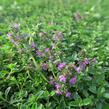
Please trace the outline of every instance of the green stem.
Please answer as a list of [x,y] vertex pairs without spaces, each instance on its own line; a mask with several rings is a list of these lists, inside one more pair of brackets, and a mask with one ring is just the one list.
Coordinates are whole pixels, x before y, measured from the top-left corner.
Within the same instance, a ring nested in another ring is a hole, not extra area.
[[[31,59],[32,59],[34,64],[36,68],[36,70],[39,70],[39,67],[36,62],[33,56],[31,54]],[[45,81],[48,82],[48,81],[42,73],[40,71],[40,74]]]

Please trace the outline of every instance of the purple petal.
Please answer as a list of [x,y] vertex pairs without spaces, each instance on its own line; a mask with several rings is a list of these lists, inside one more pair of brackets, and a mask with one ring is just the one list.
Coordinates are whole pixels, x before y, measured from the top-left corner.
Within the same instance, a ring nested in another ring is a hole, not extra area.
[[66,95],[64,95],[68,98],[70,98],[72,94],[70,93],[72,92],[66,92]]
[[88,64],[90,64],[90,62],[88,58],[86,58],[84,62],[85,62],[86,66]]
[[58,95],[62,95],[62,92],[59,90],[55,90],[56,94]]
[[55,88],[58,89],[61,87],[59,84],[55,83]]
[[67,64],[63,63],[59,63],[58,66],[58,70],[62,70],[65,66]]
[[47,48],[46,47],[45,52],[49,52],[50,50],[51,49]]
[[49,69],[48,68],[48,65],[45,63],[42,64],[42,69],[45,70]]
[[78,72],[76,73],[80,73],[81,72],[81,68],[80,67],[76,67],[75,70]]
[[59,81],[62,82],[64,82],[65,83],[67,78],[65,77],[67,76],[61,75],[59,77]]
[[39,51],[36,51],[36,55],[39,57],[43,57],[42,56],[43,53]]
[[69,82],[70,82],[70,84],[74,85],[76,83],[77,79],[77,77],[75,76],[71,78]]

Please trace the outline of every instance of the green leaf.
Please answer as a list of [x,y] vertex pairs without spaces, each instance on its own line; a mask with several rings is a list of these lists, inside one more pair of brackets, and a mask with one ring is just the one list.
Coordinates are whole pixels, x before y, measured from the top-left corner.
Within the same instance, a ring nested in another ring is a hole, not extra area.
[[97,103],[96,105],[96,109],[102,109],[103,105],[102,103]]
[[92,104],[92,99],[91,98],[87,98],[83,100],[83,105],[86,106]]
[[50,96],[54,96],[55,95],[55,91],[51,91],[50,94]]
[[12,87],[8,87],[5,91],[5,98],[7,99],[8,94],[11,88]]
[[109,109],[109,104],[103,104],[103,109]]
[[95,94],[96,94],[96,87],[97,86],[93,85],[89,87],[89,91],[90,91]]
[[104,93],[103,96],[104,98],[109,99],[109,93]]
[[80,99],[81,100],[72,101],[70,104],[70,106],[77,107],[84,105],[82,104],[82,100]]
[[91,98],[87,98],[82,100],[81,99],[74,101],[73,100],[70,104],[70,106],[78,107],[82,106],[86,106],[92,104],[92,99]]
[[102,96],[105,91],[105,88],[103,87],[99,87],[101,88],[98,88],[97,94],[98,96]]
[[36,99],[37,101],[40,97],[41,99],[44,94],[44,91],[41,91],[37,93],[37,97]]

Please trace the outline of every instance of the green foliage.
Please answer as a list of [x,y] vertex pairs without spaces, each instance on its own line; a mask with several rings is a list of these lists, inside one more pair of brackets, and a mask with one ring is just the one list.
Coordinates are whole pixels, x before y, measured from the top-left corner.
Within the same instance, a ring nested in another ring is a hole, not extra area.
[[[93,1],[85,0],[0,0],[0,109],[109,109],[109,60],[109,34],[108,11],[109,9],[108,4],[109,0],[91,0]],[[76,71],[74,66],[78,67],[80,62],[84,63],[87,58],[89,59],[90,63],[87,64],[83,70],[79,73]],[[59,81],[59,77],[63,75],[67,78],[66,82]],[[69,82],[72,77],[76,77],[76,83],[72,85]],[[57,89],[50,82],[55,82],[62,87]],[[65,68],[59,69],[59,63],[65,63]],[[62,94],[58,95],[55,91],[60,91],[61,90]],[[66,96],[67,91],[71,93],[70,97]],[[37,52],[41,52],[43,56],[38,56]],[[45,52],[46,47],[51,51]],[[94,58],[96,57],[96,61],[94,64]],[[54,38],[58,37],[58,39]]]

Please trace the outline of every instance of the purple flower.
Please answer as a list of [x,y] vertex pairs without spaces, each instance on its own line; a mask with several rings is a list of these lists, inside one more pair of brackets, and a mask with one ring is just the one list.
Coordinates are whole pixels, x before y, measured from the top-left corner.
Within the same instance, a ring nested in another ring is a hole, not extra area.
[[97,63],[96,56],[93,60],[94,64],[96,64]]
[[62,70],[65,66],[67,64],[63,63],[59,63],[58,66],[58,70]]
[[45,48],[45,52],[49,52],[51,50],[49,48]]
[[16,23],[15,22],[12,26],[14,29],[18,30],[20,28],[20,24]]
[[32,48],[35,48],[36,46],[34,42],[32,42],[31,45]]
[[16,40],[19,40],[17,41],[21,40],[20,36],[17,35],[16,38]]
[[81,68],[79,67],[75,67],[75,71],[76,69],[77,73],[80,73],[81,72]]
[[70,82],[70,84],[74,85],[76,83],[77,77],[75,76],[71,78],[69,82]]
[[49,83],[53,86],[55,86],[56,82],[55,82],[51,80]]
[[9,39],[13,44],[17,46],[19,44],[13,39],[12,34],[13,33],[8,33],[7,35]]
[[12,38],[12,35],[14,35],[10,32],[6,35],[10,38],[8,39]]
[[63,40],[63,36],[62,32],[57,32],[54,36],[54,40],[56,41]]
[[13,40],[15,39],[10,39],[10,40],[13,44],[17,46],[19,44],[15,41]]
[[60,75],[59,77],[59,81],[62,82],[64,82],[65,83],[67,78],[66,77],[65,75]]
[[45,70],[49,69],[48,68],[48,65],[45,63],[42,64],[42,69]]
[[80,63],[80,67],[83,71],[84,70],[86,66],[87,65],[83,62]]
[[58,89],[61,87],[59,84],[55,83],[55,88]]
[[89,64],[90,64],[90,62],[88,58],[86,58],[84,62],[86,65]]
[[70,93],[72,92],[66,92],[66,95],[64,95],[68,98],[70,98],[72,94]]
[[36,51],[36,55],[39,57],[42,57],[43,53],[40,51]]
[[57,95],[62,95],[62,92],[58,89],[54,91],[56,92]]

